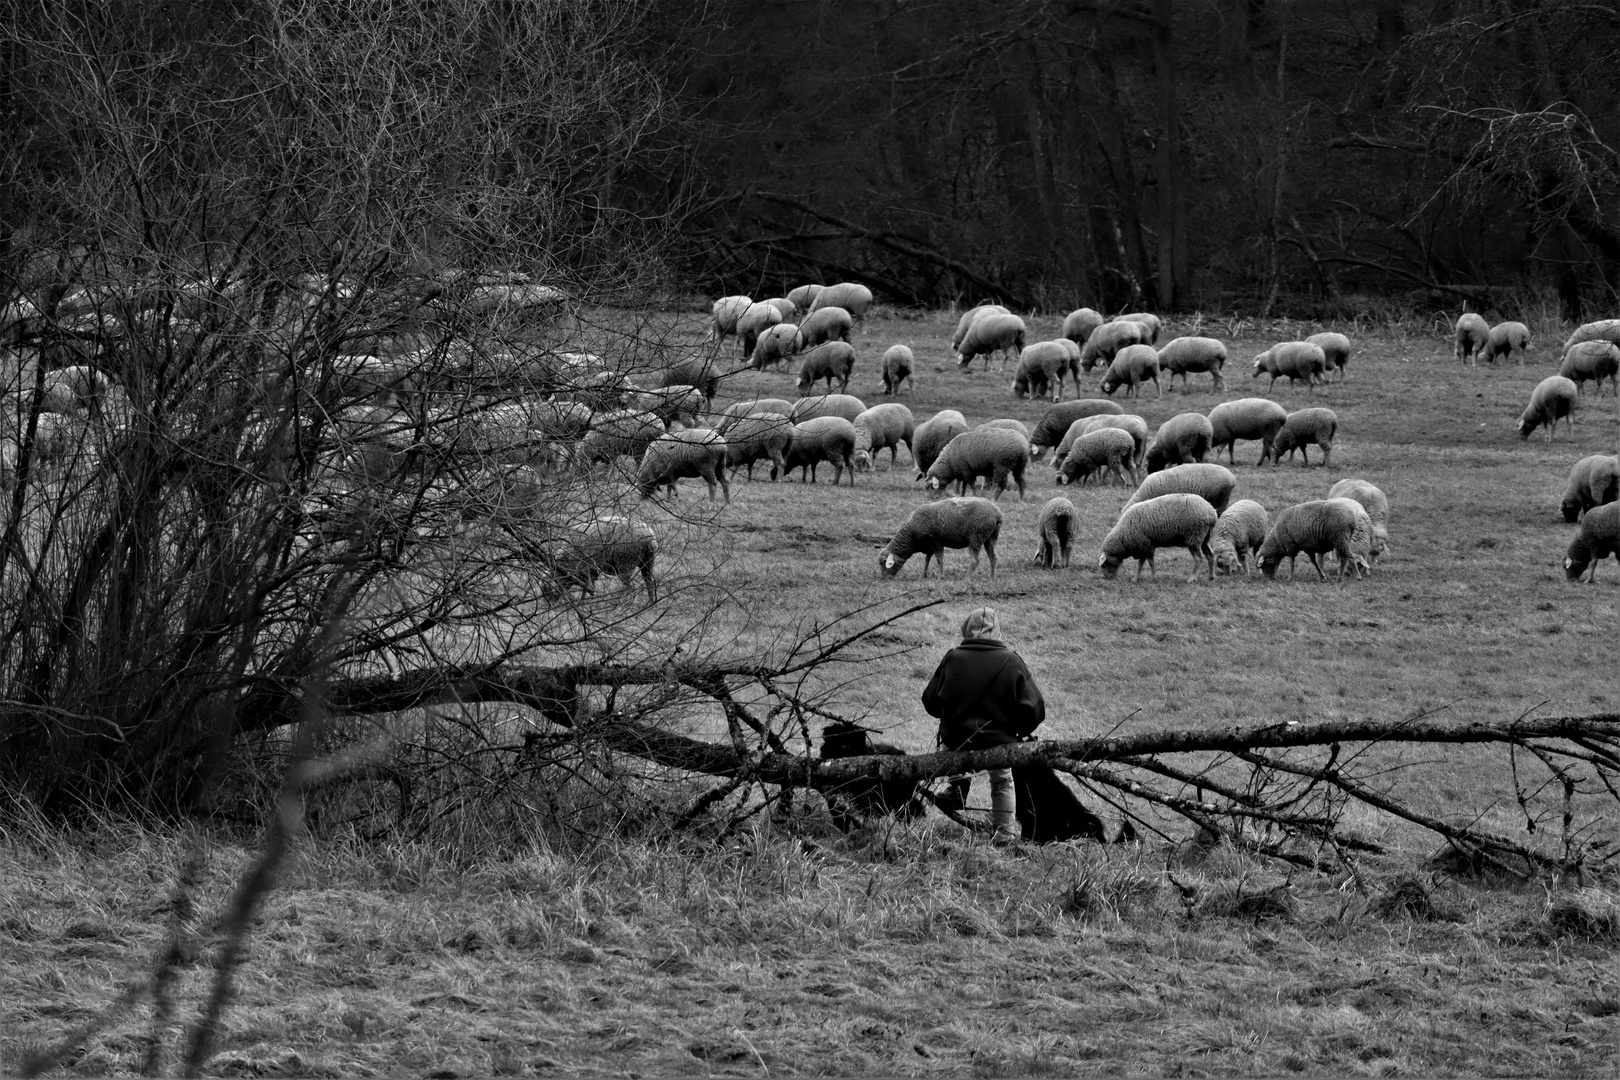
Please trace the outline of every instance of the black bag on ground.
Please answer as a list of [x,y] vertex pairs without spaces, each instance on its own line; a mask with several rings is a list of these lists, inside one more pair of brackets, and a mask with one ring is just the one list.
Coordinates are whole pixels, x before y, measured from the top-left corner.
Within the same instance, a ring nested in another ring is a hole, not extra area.
[[1039,764],[1016,766],[1012,769],[1016,798],[1016,817],[1024,840],[1037,843],[1048,843],[1080,838],[1106,842],[1103,822],[1082,804],[1078,797],[1051,767]]

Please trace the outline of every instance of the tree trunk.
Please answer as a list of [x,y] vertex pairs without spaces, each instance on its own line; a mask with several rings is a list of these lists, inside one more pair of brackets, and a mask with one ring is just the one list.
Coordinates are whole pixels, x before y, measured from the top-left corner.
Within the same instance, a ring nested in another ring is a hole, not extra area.
[[1181,189],[1180,164],[1179,115],[1175,84],[1172,9],[1171,0],[1154,0],[1155,31],[1154,50],[1159,128],[1155,149],[1158,207],[1157,267],[1158,307],[1169,312],[1184,307],[1186,286],[1185,200]]
[[1268,225],[1269,254],[1268,267],[1269,291],[1264,307],[1264,315],[1269,318],[1273,313],[1279,296],[1281,277],[1280,254],[1283,213],[1283,195],[1286,182],[1288,145],[1288,123],[1286,87],[1286,64],[1288,37],[1287,17],[1285,11],[1279,13],[1279,38],[1276,74],[1276,91],[1278,112],[1275,151],[1275,169],[1272,194],[1272,202]]

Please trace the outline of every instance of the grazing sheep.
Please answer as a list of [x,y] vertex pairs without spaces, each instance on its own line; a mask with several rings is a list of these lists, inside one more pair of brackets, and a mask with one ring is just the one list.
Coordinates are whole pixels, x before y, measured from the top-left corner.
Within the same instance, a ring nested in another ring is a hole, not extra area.
[[1061,485],[1082,484],[1094,474],[1099,474],[1106,470],[1128,487],[1135,481],[1134,459],[1136,444],[1130,433],[1118,428],[1104,428],[1081,435],[1075,439],[1059,466],[1056,482]]
[[1028,426],[1019,420],[1011,418],[998,418],[986,421],[978,425],[978,429],[991,428],[1002,428],[1017,432],[1027,440],[1029,436]]
[[778,363],[784,363],[803,346],[796,324],[778,323],[761,333],[753,349],[749,363],[750,367],[761,370]]
[[667,486],[670,497],[677,495],[677,479],[702,477],[708,488],[710,502],[714,501],[717,483],[729,504],[729,486],[726,478],[727,440],[711,429],[693,428],[663,434],[647,446],[638,471],[636,486],[643,499],[651,498],[660,486]]
[[1074,505],[1066,498],[1054,497],[1044,504],[1037,518],[1036,527],[1038,546],[1032,561],[1049,570],[1060,560],[1062,568],[1069,568],[1072,545],[1079,532],[1079,519]]
[[784,399],[776,398],[756,398],[734,403],[726,407],[715,426],[715,431],[725,435],[732,425],[745,416],[762,413],[776,413],[786,416],[791,414],[792,403]]
[[1348,478],[1336,482],[1329,490],[1327,498],[1350,498],[1362,505],[1368,515],[1372,525],[1372,538],[1370,550],[1370,563],[1376,563],[1388,547],[1388,534],[1389,506],[1387,497],[1381,489],[1367,481],[1354,478]]
[[688,427],[697,427],[706,399],[697,386],[676,384],[664,387],[657,390],[637,391],[630,394],[624,402],[627,407],[651,412],[668,426],[678,424]]
[[1346,376],[1346,369],[1351,347],[1348,337],[1343,334],[1335,332],[1322,332],[1308,336],[1307,343],[1314,344],[1322,349],[1325,358],[1324,379],[1327,369],[1338,368],[1338,381],[1343,381]]
[[1120,322],[1129,321],[1136,322],[1146,327],[1149,332],[1148,344],[1156,344],[1162,330],[1162,321],[1157,315],[1145,312],[1125,313],[1114,317],[1110,322]]
[[655,563],[658,546],[655,533],[648,524],[621,515],[607,515],[580,526],[569,527],[567,539],[553,541],[545,546],[546,556],[556,587],[564,590],[577,587],[586,595],[593,594],[598,576],[603,573],[617,575],[626,589],[632,587],[632,576],[639,573],[647,590],[649,602],[656,602]]
[[914,363],[914,357],[911,349],[902,343],[891,346],[884,352],[881,362],[881,373],[883,393],[887,395],[897,395],[902,383],[911,380]]
[[1053,402],[1061,399],[1064,376],[1071,359],[1066,348],[1055,341],[1044,341],[1029,345],[1021,353],[1011,388],[1014,397],[1021,399],[1031,394],[1043,398],[1049,390]]
[[967,310],[961,315],[952,336],[951,349],[953,354],[957,353],[972,324],[981,316],[993,314],[1010,314],[1010,310],[1001,305],[993,304],[981,304]]
[[792,437],[792,425],[785,413],[757,412],[744,417],[736,417],[724,433],[727,450],[727,463],[734,472],[746,466],[748,479],[752,480],[752,469],[757,460],[768,459],[771,463],[771,480],[776,480],[785,468],[785,456]]
[[1078,394],[1080,378],[1080,368],[1081,346],[1070,339],[1061,337],[1053,340],[1067,353],[1067,370]]
[[1338,577],[1341,584],[1347,567],[1353,567],[1359,579],[1370,565],[1372,525],[1365,508],[1353,499],[1337,497],[1310,501],[1286,508],[1278,514],[1258,552],[1261,569],[1268,578],[1273,578],[1282,559],[1290,560],[1290,581],[1294,576],[1295,561],[1299,553],[1305,552],[1323,580],[1327,580],[1317,556],[1333,552],[1338,558]]
[[891,450],[891,466],[897,465],[897,448],[903,443],[911,453],[916,425],[911,411],[905,405],[897,403],[883,403],[867,409],[859,414],[853,422],[856,438],[853,454],[855,467],[862,471],[874,467],[873,455],[886,447]]
[[628,455],[640,463],[649,444],[666,433],[663,423],[651,413],[635,410],[621,410],[593,416],[589,430],[582,440],[581,449],[584,460],[588,462],[611,461],[620,456]]
[[925,555],[923,577],[927,578],[930,562],[937,559],[941,573],[944,573],[943,552],[946,548],[967,548],[973,556],[969,574],[977,571],[981,547],[989,558],[989,577],[994,578],[996,565],[995,547],[1002,523],[1002,511],[989,499],[971,496],[945,499],[916,507],[887,544],[878,550],[880,572],[883,577],[894,577],[910,557],[920,552]]
[[1013,314],[984,314],[972,323],[957,349],[957,358],[960,369],[969,369],[974,356],[985,355],[987,369],[989,353],[997,351],[1001,353],[1003,371],[1009,351],[1016,359],[1021,353],[1025,342],[1026,328],[1022,319]]
[[798,467],[801,471],[801,482],[817,483],[816,466],[823,461],[832,463],[835,469],[835,488],[847,468],[853,488],[855,476],[853,457],[856,435],[852,422],[840,416],[822,415],[794,424],[791,439],[784,457],[784,474]]
[[776,308],[782,315],[784,322],[796,317],[798,309],[792,300],[783,297],[781,298],[769,298],[761,302]]
[[1469,312],[1460,315],[1456,323],[1454,333],[1454,354],[1460,363],[1471,363],[1477,367],[1478,357],[1488,348],[1490,329],[1483,317],[1476,313]]
[[834,380],[839,382],[840,391],[847,390],[855,360],[855,348],[845,340],[832,340],[819,345],[809,351],[802,360],[797,382],[797,387],[801,395],[808,394],[815,383],[825,379],[830,394]]
[[824,287],[819,284],[806,284],[794,288],[788,292],[786,298],[793,303],[797,312],[808,312],[817,297]]
[[1498,357],[1509,358],[1517,349],[1518,355],[1518,364],[1522,366],[1531,344],[1531,336],[1528,327],[1520,322],[1503,322],[1491,327],[1486,348],[1483,354],[1486,360],[1494,364]]
[[1578,388],[1572,380],[1562,375],[1554,375],[1544,379],[1534,388],[1528,405],[1518,421],[1517,429],[1522,439],[1527,439],[1530,433],[1541,425],[1546,425],[1546,441],[1552,441],[1558,419],[1568,417],[1569,438],[1573,439],[1574,413],[1578,397]]
[[784,320],[781,310],[760,301],[752,304],[737,320],[737,332],[741,342],[741,354],[746,360],[754,351],[761,334],[771,327],[783,324]]
[[1595,379],[1597,384],[1597,394],[1601,396],[1604,378],[1608,378],[1612,386],[1617,386],[1617,375],[1620,371],[1620,348],[1610,342],[1594,340],[1575,344],[1565,354],[1560,365],[1559,374],[1575,383],[1579,394],[1586,379]]
[[1089,373],[1096,364],[1109,365],[1120,350],[1128,346],[1139,344],[1147,345],[1151,336],[1150,329],[1140,322],[1129,320],[1107,323],[1093,331],[1083,346],[1081,353],[1081,369]]
[[40,407],[41,411],[70,415],[84,414],[97,415],[106,399],[111,385],[108,377],[97,369],[84,365],[75,365],[46,372],[43,378],[43,396]]
[[1176,466],[1147,476],[1125,505],[1130,506],[1168,493],[1186,493],[1199,495],[1220,513],[1226,508],[1236,484],[1236,477],[1227,468],[1211,463],[1194,463]]
[[1039,460],[1047,448],[1056,446],[1076,420],[1098,415],[1121,415],[1124,411],[1122,406],[1110,400],[1098,399],[1078,399],[1052,405],[1041,417],[1031,435],[1031,460]]
[[710,360],[702,357],[691,357],[675,362],[664,368],[657,378],[656,383],[658,389],[681,385],[698,387],[706,402],[712,402],[717,391],[721,377]]
[[1062,337],[1083,346],[1095,330],[1104,324],[1104,318],[1093,309],[1082,307],[1071,312],[1065,318],[1062,329]]
[[916,479],[923,479],[945,446],[958,435],[969,430],[969,426],[961,413],[955,410],[943,410],[916,426],[912,448],[913,460],[917,470]]
[[753,303],[750,297],[742,295],[733,295],[721,298],[714,303],[712,309],[712,318],[709,335],[711,340],[717,342],[723,341],[724,337],[737,333],[737,322]]
[[1570,471],[1565,493],[1559,505],[1565,522],[1574,523],[1584,513],[1596,507],[1620,500],[1620,455],[1589,455],[1576,462]]
[[1150,379],[1154,382],[1157,396],[1162,397],[1162,387],[1159,382],[1158,353],[1148,343],[1125,346],[1114,357],[1098,388],[1111,397],[1112,391],[1122,385],[1128,386],[1127,396],[1138,396],[1140,383]]
[[1183,383],[1183,393],[1187,393],[1187,377],[1188,373],[1209,372],[1212,377],[1212,390],[1218,393],[1223,391],[1225,386],[1222,370],[1228,358],[1226,345],[1215,338],[1195,337],[1174,338],[1158,351],[1159,364],[1162,371],[1168,371],[1172,386],[1176,375],[1180,375]]
[[960,484],[964,492],[971,489],[978,477],[986,477],[988,489],[994,486],[996,500],[1005,491],[1010,477],[1016,484],[1020,501],[1024,499],[1026,489],[1024,475],[1029,459],[1029,441],[1016,431],[993,428],[983,428],[960,434],[949,441],[926,472],[926,487],[931,491],[942,491],[954,482]]
[[1288,414],[1284,407],[1268,398],[1244,398],[1218,404],[1209,414],[1212,431],[1211,446],[1218,453],[1219,446],[1226,445],[1229,453],[1229,463],[1235,464],[1235,442],[1240,439],[1256,439],[1262,442],[1262,454],[1257,464],[1262,464],[1273,452],[1274,439],[1286,421]]
[[1281,376],[1289,376],[1291,385],[1304,378],[1310,392],[1314,394],[1315,383],[1325,374],[1326,356],[1321,346],[1308,342],[1297,341],[1278,344],[1255,356],[1252,377],[1257,378],[1264,373],[1270,376],[1266,394],[1271,392],[1277,378]]
[[1290,414],[1274,439],[1272,445],[1272,458],[1274,467],[1280,464],[1282,454],[1286,451],[1291,461],[1295,448],[1299,451],[1304,465],[1308,467],[1308,445],[1313,443],[1322,449],[1322,467],[1328,467],[1333,440],[1337,427],[1336,413],[1326,408],[1307,408]]
[[1171,493],[1127,505],[1103,542],[1099,566],[1106,577],[1113,578],[1125,558],[1134,558],[1138,561],[1132,581],[1138,581],[1143,564],[1147,564],[1156,581],[1155,552],[1159,547],[1185,547],[1195,558],[1195,571],[1189,581],[1197,581],[1196,559],[1205,559],[1210,581],[1214,576],[1214,558],[1209,540],[1218,519],[1218,511],[1197,494]]
[[832,341],[848,342],[854,321],[849,312],[839,307],[820,306],[798,324],[804,347],[809,347]]
[[1579,580],[1589,565],[1592,569],[1588,580],[1594,584],[1597,564],[1611,555],[1620,560],[1620,502],[1614,502],[1590,510],[1581,522],[1577,534],[1570,542],[1564,563],[1567,579],[1573,581]]
[[1269,517],[1263,505],[1253,500],[1243,499],[1230,504],[1220,515],[1211,536],[1211,545],[1216,567],[1222,574],[1232,574],[1241,568],[1247,576],[1251,571],[1248,560],[1249,552],[1258,550],[1269,530]]
[[1207,455],[1213,442],[1213,428],[1208,418],[1198,413],[1189,412],[1175,415],[1160,426],[1146,450],[1144,462],[1147,473],[1152,474],[1170,466],[1203,461]]
[[856,283],[838,283],[824,288],[817,292],[808,309],[812,314],[826,308],[837,307],[844,309],[855,321],[862,321],[873,303],[873,294],[867,286]]
[[1620,347],[1620,319],[1607,319],[1584,324],[1575,330],[1564,344],[1562,352],[1567,354],[1570,349],[1581,342],[1597,340],[1605,340]]
[[1054,459],[1054,469],[1060,469],[1075,440],[1095,431],[1112,428],[1125,431],[1132,437],[1135,448],[1131,463],[1133,476],[1141,469],[1149,437],[1146,420],[1136,414],[1104,415],[1083,418],[1074,422],[1056,448]]
[[867,407],[860,398],[846,394],[827,394],[800,398],[792,404],[788,412],[790,419],[797,424],[821,416],[837,416],[853,422]]

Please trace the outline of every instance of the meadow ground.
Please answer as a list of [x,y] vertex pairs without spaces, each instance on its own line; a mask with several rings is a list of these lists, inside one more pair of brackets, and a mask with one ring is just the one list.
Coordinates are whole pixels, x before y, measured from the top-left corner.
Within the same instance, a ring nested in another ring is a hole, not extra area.
[[[1356,880],[1292,875],[1226,851],[1188,852],[1185,827],[1146,815],[1169,835],[1132,846],[987,849],[947,822],[880,823],[852,837],[782,829],[761,818],[723,841],[633,839],[596,846],[542,840],[489,857],[478,842],[360,844],[317,836],[302,845],[260,913],[212,1073],[232,1075],[467,1074],[1361,1074],[1613,1075],[1617,1064],[1616,893],[1611,879],[1577,890],[1438,878],[1421,867],[1434,838],[1368,814],[1350,823],[1389,846]],[[1254,467],[1258,444],[1239,444],[1236,493],[1277,510],[1354,475],[1378,484],[1391,498],[1391,550],[1368,580],[1321,584],[1302,559],[1300,580],[1187,582],[1189,555],[1165,551],[1156,581],[1105,580],[1094,567],[1101,540],[1128,494],[1118,487],[1057,488],[1048,463],[1031,466],[1026,500],[1007,494],[996,578],[952,551],[945,575],[921,579],[920,559],[882,581],[875,552],[925,494],[906,461],[857,476],[854,487],[738,479],[730,505],[712,511],[689,480],[673,513],[718,523],[714,536],[668,554],[666,573],[702,576],[667,602],[698,607],[727,592],[744,603],[707,624],[693,650],[749,654],[847,612],[948,600],[878,632],[887,660],[818,674],[827,704],[911,751],[931,749],[934,729],[916,698],[968,607],[991,604],[1046,691],[1051,739],[1218,722],[1370,717],[1395,721],[1429,710],[1459,720],[1616,711],[1620,568],[1601,566],[1596,585],[1566,583],[1561,564],[1571,534],[1557,510],[1569,465],[1620,443],[1615,397],[1585,397],[1573,438],[1519,440],[1513,426],[1534,384],[1551,371],[1563,331],[1543,328],[1528,364],[1459,369],[1440,320],[1431,328],[1174,323],[1168,330],[1226,339],[1233,355],[1223,395],[1195,375],[1190,390],[1122,402],[1149,422],[1266,390],[1247,373],[1254,352],[1317,329],[1345,329],[1355,343],[1346,380],[1308,393],[1279,382],[1271,395],[1289,408],[1325,404],[1340,418],[1332,468]],[[113,823],[72,835],[21,820],[0,838],[0,1070],[83,1022],[149,968],[173,914],[172,891],[192,835]],[[920,419],[941,408],[1034,422],[1046,404],[1012,399],[1009,373],[959,372],[947,351],[954,316],[880,311],[859,330],[854,394],[878,402],[876,358],[895,341],[917,352],[916,384],[899,396]],[[1525,835],[1508,760],[1498,751],[1380,749],[1366,759],[1419,808]],[[246,841],[211,833],[196,940],[176,980],[177,1024],[193,1015],[212,971],[217,906],[252,854]],[[68,1057],[68,1070],[87,1074],[138,1069],[151,1020],[137,1009]],[[1075,501],[1084,527],[1072,567],[1048,572],[1030,565],[1039,506],[1055,493]],[[748,372],[727,379],[722,398],[794,395],[790,375]],[[1620,833],[1611,805],[1589,805],[1594,835]],[[1032,341],[1057,333],[1055,316],[1030,319]],[[672,528],[671,509],[647,505],[648,520]],[[694,730],[721,736],[719,721],[694,716]]]

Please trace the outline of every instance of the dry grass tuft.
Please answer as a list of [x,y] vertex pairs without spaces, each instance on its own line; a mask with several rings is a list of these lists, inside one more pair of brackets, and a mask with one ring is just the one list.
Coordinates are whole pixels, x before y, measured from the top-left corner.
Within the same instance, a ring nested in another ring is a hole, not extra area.
[[1250,880],[1240,880],[1234,883],[1220,883],[1201,892],[1193,909],[1195,915],[1205,918],[1229,918],[1258,922],[1270,918],[1293,922],[1298,916],[1298,904],[1289,881],[1258,882]]
[[1599,942],[1620,942],[1620,900],[1606,890],[1594,887],[1588,887],[1555,893],[1549,897],[1544,918],[1549,927],[1556,933]]
[[1421,921],[1458,922],[1461,916],[1453,908],[1435,902],[1431,885],[1413,873],[1399,874],[1389,882],[1368,905],[1369,912],[1381,918],[1405,917]]
[[1077,851],[1073,882],[1058,906],[1063,914],[1085,920],[1103,920],[1122,921],[1133,915],[1156,913],[1162,884],[1157,876],[1148,874],[1133,864],[1084,857]]

